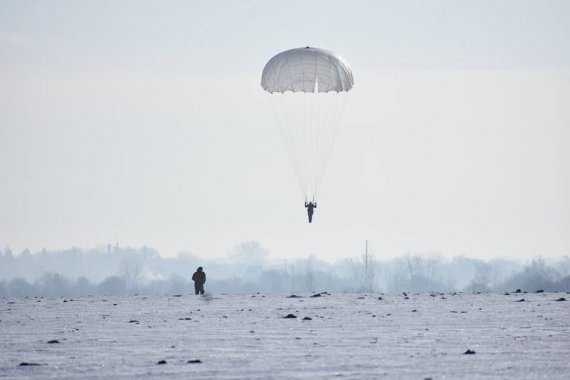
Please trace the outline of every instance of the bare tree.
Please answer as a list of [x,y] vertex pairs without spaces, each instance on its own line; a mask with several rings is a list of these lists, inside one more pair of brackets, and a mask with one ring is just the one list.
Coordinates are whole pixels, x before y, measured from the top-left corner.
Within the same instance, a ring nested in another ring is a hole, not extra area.
[[474,293],[481,292],[487,292],[491,290],[490,285],[492,281],[493,277],[493,267],[489,263],[481,262],[476,265],[474,276],[469,285],[470,290]]
[[35,287],[28,283],[27,279],[21,278],[15,278],[11,280],[7,283],[8,292],[7,290],[9,296],[13,297],[32,296],[38,292]]
[[136,293],[138,291],[142,277],[143,266],[139,259],[133,256],[130,256],[123,260],[121,264],[121,271],[127,287],[127,291],[132,294]]
[[44,295],[49,296],[61,296],[68,295],[70,290],[70,283],[68,279],[61,275],[57,273],[48,272],[48,273],[43,274],[37,282],[37,287]]
[[315,260],[314,255],[310,257],[305,261],[304,276],[304,290],[307,292],[313,292],[315,287],[315,283],[314,260]]
[[392,291],[400,291],[404,290],[411,291],[424,291],[443,290],[447,287],[442,281],[440,274],[441,259],[439,254],[433,254],[426,258],[419,254],[409,254],[404,257],[396,260],[396,270],[392,277]]

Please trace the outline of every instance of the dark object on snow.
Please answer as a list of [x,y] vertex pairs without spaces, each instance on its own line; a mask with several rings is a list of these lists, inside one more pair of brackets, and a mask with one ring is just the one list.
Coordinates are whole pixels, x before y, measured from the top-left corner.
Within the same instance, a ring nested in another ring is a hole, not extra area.
[[305,317],[301,320],[308,321],[312,320],[313,319],[309,317]]
[[514,292],[517,293],[521,293],[522,292],[521,289],[518,289]]
[[188,321],[193,320],[189,317],[184,317],[186,318],[180,318],[177,320],[184,320]]
[[321,297],[321,294],[319,293],[315,294],[314,294],[310,297],[312,298]]
[[514,302],[525,302],[525,299],[523,298],[517,301]]
[[415,309],[413,309],[412,312],[417,312],[417,310]]
[[288,298],[301,298],[303,297],[293,294],[287,297]]
[[137,320],[130,320],[129,323],[134,323],[138,324],[140,322]]
[[61,343],[57,340],[51,340],[46,343],[50,344],[54,344]]
[[383,300],[383,298],[382,297],[378,297],[378,300]]
[[157,362],[157,365],[162,365],[167,364],[166,360],[161,360]]
[[541,290],[538,290],[534,293],[544,293],[544,290],[540,289]]
[[473,350],[469,349],[463,353],[465,354],[464,355],[472,354],[476,354],[477,353]]
[[202,363],[200,359],[194,359],[193,360],[189,360],[188,359],[187,364],[195,364]]
[[401,293],[404,294],[402,295],[406,297],[407,295],[407,293],[406,292]]
[[298,317],[293,314],[289,314],[286,316],[282,318],[289,319],[297,318]]
[[174,294],[176,295],[172,295],[172,297],[182,297],[182,295],[178,294]]
[[407,296],[405,297],[403,298],[407,300],[410,298]]
[[23,362],[18,365],[20,366],[40,366],[45,364],[33,363]]
[[505,291],[504,295],[510,295],[510,293],[506,292]]
[[204,285],[206,281],[206,275],[202,267],[198,267],[196,272],[193,274],[192,279],[194,281],[195,293],[196,295],[200,294],[204,295]]
[[563,297],[559,298],[554,301],[560,302],[565,301],[567,300]]

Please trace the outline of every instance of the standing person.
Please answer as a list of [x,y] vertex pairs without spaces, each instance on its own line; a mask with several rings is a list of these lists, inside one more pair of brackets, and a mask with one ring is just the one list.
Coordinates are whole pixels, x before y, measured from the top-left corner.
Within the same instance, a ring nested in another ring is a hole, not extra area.
[[206,281],[206,275],[202,267],[198,267],[196,272],[193,274],[192,279],[194,281],[195,293],[196,295],[200,294],[204,295],[204,285]]

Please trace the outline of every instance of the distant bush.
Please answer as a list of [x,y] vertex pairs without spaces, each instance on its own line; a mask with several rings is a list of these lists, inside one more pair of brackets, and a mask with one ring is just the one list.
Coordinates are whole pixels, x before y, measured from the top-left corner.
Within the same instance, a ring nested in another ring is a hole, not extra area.
[[48,297],[52,296],[69,295],[71,291],[70,281],[61,275],[56,273],[50,273],[52,272],[43,274],[37,282],[36,287],[40,292],[40,294]]
[[15,297],[21,297],[39,295],[35,287],[27,282],[24,278],[14,278],[8,282],[8,296]]
[[0,283],[0,297],[7,297],[8,295],[8,289],[7,284],[5,280],[1,280]]
[[558,271],[547,265],[545,261],[540,257],[539,257],[532,260],[532,262],[524,267],[523,271],[515,274],[509,278],[499,286],[499,290],[503,291],[507,291],[515,289],[524,289],[530,291],[535,291],[540,289],[551,292],[566,291],[570,291],[569,280],[569,276],[562,278]]
[[97,295],[127,295],[127,285],[125,281],[121,278],[117,276],[109,277],[97,286]]

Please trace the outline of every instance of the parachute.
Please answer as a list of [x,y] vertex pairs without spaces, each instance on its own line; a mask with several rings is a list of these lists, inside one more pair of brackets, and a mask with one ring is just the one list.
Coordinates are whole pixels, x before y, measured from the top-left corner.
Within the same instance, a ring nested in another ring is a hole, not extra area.
[[311,47],[290,49],[277,54],[267,62],[262,74],[261,85],[264,90],[271,94],[272,105],[301,190],[307,200],[316,201],[329,160],[348,92],[353,87],[353,75],[349,64],[340,56],[327,50]]

